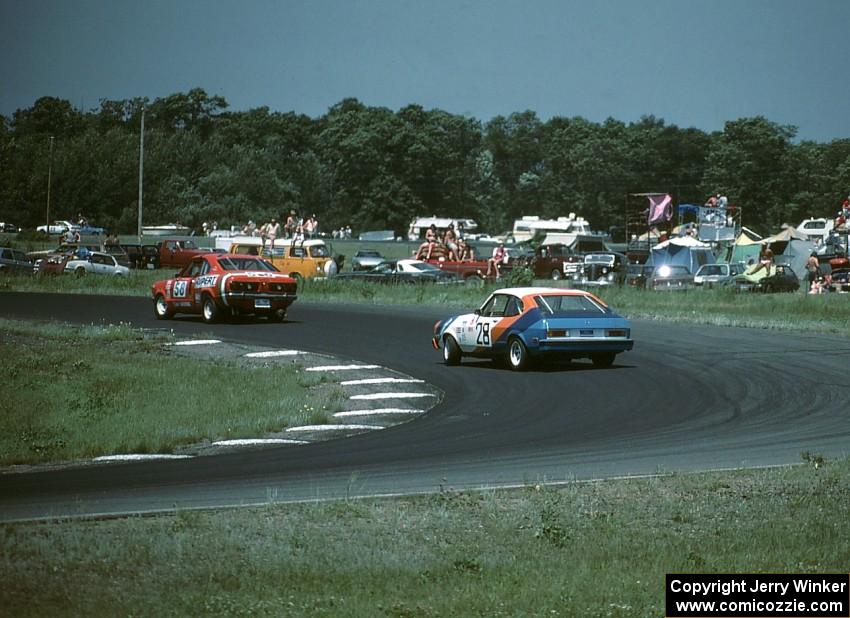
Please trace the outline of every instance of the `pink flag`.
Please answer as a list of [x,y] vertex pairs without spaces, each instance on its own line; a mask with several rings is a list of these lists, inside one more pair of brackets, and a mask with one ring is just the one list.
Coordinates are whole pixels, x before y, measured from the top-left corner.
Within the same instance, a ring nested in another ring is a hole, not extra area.
[[672,197],[668,194],[663,195],[654,195],[648,197],[650,204],[648,220],[648,224],[651,225],[664,221],[670,221],[672,218]]

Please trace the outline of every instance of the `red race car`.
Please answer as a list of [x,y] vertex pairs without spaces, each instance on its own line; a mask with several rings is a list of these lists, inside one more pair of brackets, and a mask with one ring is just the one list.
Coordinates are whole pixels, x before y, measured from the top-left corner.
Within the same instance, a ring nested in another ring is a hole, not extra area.
[[158,319],[169,319],[176,313],[201,314],[206,323],[212,323],[225,316],[244,314],[267,315],[270,319],[281,321],[285,318],[287,309],[296,299],[296,280],[281,273],[270,263],[258,256],[215,253],[198,255],[172,279],[157,282],[151,287],[155,314]]

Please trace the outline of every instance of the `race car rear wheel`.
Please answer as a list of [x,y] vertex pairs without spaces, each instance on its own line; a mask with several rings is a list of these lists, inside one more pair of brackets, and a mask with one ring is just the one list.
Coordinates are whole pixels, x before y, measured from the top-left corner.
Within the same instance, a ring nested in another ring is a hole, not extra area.
[[286,319],[287,309],[279,309],[269,314],[269,320],[275,322],[282,322]]
[[507,358],[509,366],[514,370],[521,371],[525,370],[528,366],[530,361],[530,356],[527,348],[521,339],[517,337],[511,337],[508,343],[508,353]]
[[450,366],[459,364],[462,356],[461,351],[457,343],[453,337],[449,335],[444,338],[443,347],[443,353],[444,363]]
[[156,298],[154,304],[154,310],[156,318],[161,320],[165,319],[169,319],[173,316],[173,312],[168,306],[163,295],[159,294]]
[[616,357],[616,353],[610,352],[603,353],[597,353],[591,356],[591,361],[595,367],[608,367],[612,365]]
[[202,313],[203,318],[206,323],[213,323],[217,321],[219,317],[219,309],[214,300],[211,296],[205,296],[203,300]]

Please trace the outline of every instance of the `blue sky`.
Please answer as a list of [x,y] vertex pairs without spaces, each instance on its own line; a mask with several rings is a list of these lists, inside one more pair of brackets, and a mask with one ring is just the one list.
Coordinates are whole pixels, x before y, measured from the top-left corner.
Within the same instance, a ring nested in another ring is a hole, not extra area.
[[355,97],[365,104],[396,110],[411,103],[486,120],[517,111],[534,110],[543,121],[555,116],[582,116],[595,122],[610,117],[630,123],[649,113],[681,127],[720,130],[725,121],[759,114],[777,123],[797,125],[799,138],[826,141],[850,137],[850,0],[735,0],[731,1],[649,0],[484,0],[203,0],[0,0],[0,113],[8,115],[44,96],[57,96],[87,110],[98,106],[100,99],[156,98],[198,87],[225,98],[235,111],[267,106],[272,110],[319,116],[345,97]]

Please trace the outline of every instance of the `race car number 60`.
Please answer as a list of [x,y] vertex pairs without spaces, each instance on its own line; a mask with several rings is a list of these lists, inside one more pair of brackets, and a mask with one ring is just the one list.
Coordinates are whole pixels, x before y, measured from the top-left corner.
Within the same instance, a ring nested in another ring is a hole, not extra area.
[[480,322],[476,325],[478,333],[476,343],[479,345],[490,346],[490,322]]

